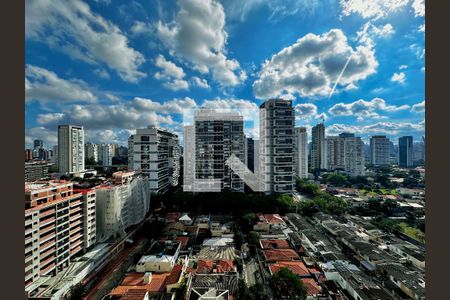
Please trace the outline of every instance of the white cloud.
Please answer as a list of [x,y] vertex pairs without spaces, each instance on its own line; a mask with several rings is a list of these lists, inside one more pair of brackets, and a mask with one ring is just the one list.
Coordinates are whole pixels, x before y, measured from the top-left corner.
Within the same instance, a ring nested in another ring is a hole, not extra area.
[[190,87],[187,81],[183,79],[185,76],[183,69],[179,67],[172,62],[167,60],[161,54],[156,58],[155,65],[163,71],[155,73],[154,77],[159,80],[165,80],[163,86],[174,91],[181,90],[186,90]]
[[391,78],[391,81],[401,83],[399,84],[403,84],[405,82],[406,78],[406,76],[404,72],[400,72],[398,73],[394,73]]
[[96,69],[93,71],[99,78],[106,79],[110,79],[110,74],[104,69]]
[[418,123],[401,122],[397,123],[389,122],[379,122],[374,124],[358,126],[342,124],[335,124],[326,127],[326,135],[336,135],[343,132],[348,132],[357,134],[361,135],[374,134],[397,135],[401,134],[422,133],[425,129],[425,125],[423,121]]
[[399,68],[401,70],[405,69],[409,66],[405,65],[400,65]]
[[300,103],[295,106],[295,115],[297,120],[321,119],[328,119],[328,116],[324,113],[318,114],[318,111],[317,106],[311,103]]
[[202,73],[206,73],[211,72],[214,79],[223,86],[236,86],[246,77],[241,69],[238,61],[234,59],[227,59],[225,47],[228,35],[224,28],[225,26],[225,14],[221,4],[213,0],[180,0],[178,3],[180,8],[174,22],[167,24],[160,21],[156,26],[156,30],[160,39],[169,50],[171,54],[180,58],[191,64],[194,69]]
[[421,113],[425,112],[425,101],[423,101],[419,103],[413,105],[411,109],[412,112]]
[[36,100],[42,103],[49,102],[70,102],[81,101],[92,102],[96,100],[97,98],[89,89],[86,83],[80,80],[74,79],[67,80],[61,78],[55,73],[46,69],[31,65],[26,65],[25,70],[25,97],[26,101]]
[[415,16],[418,17],[424,17],[425,15],[425,0],[414,0],[412,4],[412,7],[415,13]]
[[129,46],[127,38],[116,25],[96,14],[91,11],[89,5],[79,0],[65,1],[58,0],[52,1],[36,0],[34,1],[25,1],[25,32],[26,38],[45,42],[55,50],[62,51],[75,59],[79,59],[92,64],[104,63],[111,69],[116,71],[123,80],[130,82],[136,82],[147,75],[137,69],[145,62],[144,56],[139,52]]
[[329,113],[334,116],[356,116],[359,121],[360,121],[366,118],[373,118],[378,119],[383,117],[377,113],[377,111],[386,112],[394,112],[411,108],[407,105],[396,106],[394,105],[387,105],[385,100],[379,98],[375,98],[369,101],[361,99],[354,102],[345,104],[343,103],[338,103],[329,109]]
[[344,16],[348,16],[352,14],[357,14],[366,19],[370,18],[376,20],[387,16],[389,13],[394,12],[404,7],[408,4],[409,0],[340,0],[340,4],[342,8],[342,12]]
[[133,35],[133,36],[144,35],[152,33],[154,29],[153,27],[150,23],[146,23],[141,21],[135,21],[130,29],[130,30]]
[[421,24],[423,25],[420,25],[418,31],[421,32],[425,32],[425,24]]
[[25,133],[25,143],[30,146],[33,144],[33,140],[38,139],[43,140],[44,144],[44,148],[45,147],[49,149],[54,145],[57,145],[57,131],[55,130],[50,130],[44,127],[33,127],[29,128],[26,128]]
[[374,40],[375,39],[382,38],[386,38],[392,36],[395,32],[394,28],[393,27],[390,23],[388,23],[384,25],[377,26],[373,25],[369,20],[368,22],[364,24],[361,28],[361,30],[357,32],[357,38],[360,43],[364,44],[369,47],[373,47],[375,45]]
[[[284,94],[298,94],[303,97],[323,96],[329,94],[340,73],[343,73],[338,84],[344,88],[350,85],[356,86],[357,82],[376,72],[378,65],[372,47],[365,45],[359,45],[354,49],[347,43],[347,38],[340,29],[333,29],[319,36],[311,33],[299,39],[295,44],[285,48],[278,53],[272,56],[270,60],[265,61],[259,74],[259,78],[253,83],[253,90],[256,97],[263,99],[274,97]],[[349,62],[346,69],[342,72],[348,60]]]
[[195,76],[191,78],[191,81],[193,85],[197,86],[202,88],[209,89],[210,87],[206,79],[202,79],[198,77]]

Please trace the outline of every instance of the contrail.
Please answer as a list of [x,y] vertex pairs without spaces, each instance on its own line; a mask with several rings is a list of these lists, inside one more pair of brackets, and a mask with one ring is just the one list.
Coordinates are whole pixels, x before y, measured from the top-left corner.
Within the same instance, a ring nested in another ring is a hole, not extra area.
[[337,79],[330,93],[328,98],[330,98],[333,94],[336,88],[336,87],[340,80],[348,65],[352,57],[353,53],[352,53],[346,62]]

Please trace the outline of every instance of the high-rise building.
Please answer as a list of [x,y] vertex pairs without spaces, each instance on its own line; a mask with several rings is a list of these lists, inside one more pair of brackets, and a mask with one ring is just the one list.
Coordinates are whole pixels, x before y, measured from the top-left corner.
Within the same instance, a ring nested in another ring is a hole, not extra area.
[[82,194],[83,210],[84,219],[83,217],[84,236],[84,247],[85,249],[89,248],[95,244],[97,240],[96,237],[96,193],[95,189],[83,189],[81,190],[74,190],[74,192]]
[[245,164],[248,168],[250,171],[254,172],[255,170],[254,166],[255,162],[255,143],[253,139],[254,138],[245,138]]
[[112,159],[114,155],[114,148],[113,144],[101,144],[97,146],[98,148],[98,161],[101,162],[102,166],[112,166]]
[[50,165],[46,162],[39,162],[35,161],[37,162],[26,162],[25,165],[25,182],[31,182],[44,178],[48,177]]
[[37,139],[33,141],[33,145],[34,147],[33,149],[39,148],[43,148],[43,141],[38,139]]
[[413,145],[413,164],[417,166],[420,165],[424,165],[425,163],[425,143],[422,141],[418,141],[420,142],[414,142]]
[[167,192],[170,186],[178,185],[178,181],[180,169],[178,135],[161,128],[152,125],[144,129],[137,129],[135,135],[131,135],[128,141],[128,166],[130,170],[140,171],[144,177],[149,178],[149,186],[150,192],[157,193],[163,193]]
[[38,181],[33,183],[25,183],[25,287],[29,286],[32,282],[37,280],[40,276],[55,275],[63,271],[70,263],[71,258],[82,252],[85,248],[84,239],[85,230],[83,221],[84,217],[83,210],[84,203],[82,194],[73,192],[73,183],[64,181]]
[[98,242],[103,242],[111,238],[115,239],[124,235],[127,228],[140,222],[143,221],[150,207],[150,197],[148,179],[144,179],[141,174],[134,172],[117,172],[113,174],[113,184],[109,184],[101,185],[96,187],[96,217],[97,225],[96,230]]
[[365,174],[365,155],[364,144],[360,137],[355,137],[354,134],[347,133],[343,133],[338,136],[331,136],[327,137],[327,149],[328,169],[330,170],[343,171],[351,176],[361,176]]
[[327,147],[325,135],[325,127],[323,123],[320,123],[312,128],[312,134],[311,157],[311,169],[313,170],[328,169],[327,162]]
[[399,166],[402,167],[409,167],[413,166],[413,137],[411,136],[404,136],[399,138],[398,143],[398,158]]
[[92,159],[96,164],[99,160],[98,149],[99,148],[98,145],[90,142],[89,142],[85,144],[85,158],[88,159]]
[[80,173],[85,171],[84,150],[84,131],[82,126],[70,125],[58,125],[58,162],[59,172],[65,174],[73,174]]
[[261,187],[267,194],[276,193],[285,193],[292,194],[294,187],[294,150],[293,152],[294,140],[295,113],[291,100],[277,99],[271,99],[260,105],[260,141],[259,149],[260,173]]
[[244,192],[244,183],[242,178],[225,163],[233,154],[244,163],[245,159],[245,138],[243,128],[244,124],[243,120],[243,116],[233,112],[217,112],[213,110],[205,109],[196,110],[194,117],[195,143],[195,179],[199,181],[212,179],[219,180],[221,185],[219,189],[227,191]]
[[370,139],[370,164],[377,166],[384,165],[390,165],[390,139],[385,136],[372,136]]
[[25,161],[29,161],[33,160],[33,150],[31,149],[26,149],[25,152]]
[[302,178],[308,178],[308,149],[307,134],[306,127],[296,127],[294,137],[294,146],[295,154],[294,158],[295,164],[295,173],[297,177]]

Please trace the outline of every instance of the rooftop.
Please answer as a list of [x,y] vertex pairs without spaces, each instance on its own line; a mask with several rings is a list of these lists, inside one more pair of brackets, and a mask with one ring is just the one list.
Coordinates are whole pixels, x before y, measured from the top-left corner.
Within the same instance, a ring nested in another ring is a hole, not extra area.
[[267,261],[286,261],[299,260],[300,258],[298,254],[295,251],[291,249],[271,249],[269,250],[262,250],[264,251],[264,255]]

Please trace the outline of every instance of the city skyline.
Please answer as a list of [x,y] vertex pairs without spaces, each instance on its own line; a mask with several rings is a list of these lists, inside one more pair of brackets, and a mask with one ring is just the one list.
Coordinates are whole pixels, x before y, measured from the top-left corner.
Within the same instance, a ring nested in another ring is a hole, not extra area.
[[[412,136],[418,142],[424,134],[424,11],[420,1],[400,1],[390,5],[387,1],[375,1],[371,7],[357,7],[356,2],[341,0],[304,5],[305,1],[275,1],[265,4],[258,1],[247,1],[242,8],[238,1],[206,1],[202,7],[199,1],[155,2],[133,2],[129,7],[109,5],[107,1],[74,1],[66,6],[56,1],[48,6],[39,0],[26,2],[26,123],[25,142],[27,148],[31,148],[35,139],[42,139],[47,148],[57,144],[57,124],[82,125],[85,131],[85,142],[127,144],[128,137],[136,130],[155,123],[183,137],[182,111],[202,106],[207,108],[256,109],[266,100],[280,96],[293,100],[297,118],[295,126],[306,126],[309,134],[312,126],[325,119],[326,135],[336,135],[343,132],[351,132],[365,141],[372,135],[385,135],[396,143],[399,136]],[[197,18],[195,25],[187,19]],[[85,28],[83,36],[79,34],[80,28]]]

